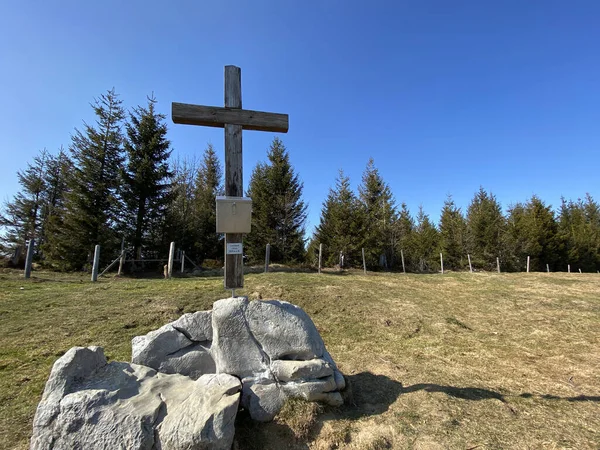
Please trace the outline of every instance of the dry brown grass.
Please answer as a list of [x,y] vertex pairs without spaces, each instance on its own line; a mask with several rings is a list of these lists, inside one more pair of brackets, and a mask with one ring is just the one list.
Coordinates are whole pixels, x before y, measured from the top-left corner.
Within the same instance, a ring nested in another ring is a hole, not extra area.
[[[351,385],[347,403],[339,409],[325,409],[303,402],[290,402],[272,424],[255,424],[241,413],[237,423],[236,449],[368,449],[403,448],[409,449],[600,448],[600,276],[596,274],[484,274],[455,273],[443,275],[357,274],[272,273],[247,275],[245,293],[264,298],[281,298],[302,306],[313,318],[329,349]],[[221,278],[165,280],[106,280],[94,285],[78,277],[41,274],[26,284],[13,273],[1,273],[0,284],[0,448],[26,448],[34,411],[53,361],[72,345],[102,345],[112,359],[129,359],[129,339],[189,311],[209,308],[213,300],[223,297]]]

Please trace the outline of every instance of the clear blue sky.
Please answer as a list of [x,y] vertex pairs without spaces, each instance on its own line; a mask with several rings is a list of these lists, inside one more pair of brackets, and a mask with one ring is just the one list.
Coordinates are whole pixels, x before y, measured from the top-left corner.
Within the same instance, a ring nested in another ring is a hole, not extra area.
[[[11,198],[18,189],[16,173],[44,147],[52,151],[69,144],[73,129],[94,118],[89,103],[113,85],[128,108],[142,103],[153,91],[167,119],[175,156],[199,155],[211,141],[222,158],[223,130],[172,124],[170,117],[171,101],[223,105],[223,65],[232,64],[242,67],[242,92],[244,108],[289,113],[290,133],[281,136],[304,185],[304,196],[309,205],[309,233],[317,225],[322,202],[341,167],[356,186],[370,156],[392,189],[398,203],[406,202],[414,215],[420,203],[435,222],[448,192],[464,210],[480,185],[496,195],[504,207],[535,194],[557,207],[561,196],[576,199],[588,192],[600,200],[600,1],[479,1],[263,1],[48,1],[1,2],[0,11],[0,149],[1,155],[0,200]],[[264,160],[272,133],[244,131],[244,183],[258,160]]]

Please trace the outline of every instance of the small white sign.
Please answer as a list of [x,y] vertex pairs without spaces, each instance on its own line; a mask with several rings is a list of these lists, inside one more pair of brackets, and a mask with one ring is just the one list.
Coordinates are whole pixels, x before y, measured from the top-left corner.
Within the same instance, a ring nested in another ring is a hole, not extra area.
[[227,246],[226,250],[226,254],[230,255],[243,254],[242,243],[228,243]]

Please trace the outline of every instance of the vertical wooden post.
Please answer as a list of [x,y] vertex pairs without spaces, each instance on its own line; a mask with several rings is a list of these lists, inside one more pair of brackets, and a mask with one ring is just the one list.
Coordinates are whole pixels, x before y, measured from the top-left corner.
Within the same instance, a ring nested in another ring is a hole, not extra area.
[[444,274],[443,257],[443,255],[440,251],[440,255],[441,269],[441,273]]
[[499,257],[495,258],[497,259],[497,272],[500,273],[501,273],[499,259]]
[[175,252],[175,242],[171,242],[170,246],[168,264],[167,272],[167,276],[169,279],[172,278],[173,267]]
[[123,268],[125,261],[124,239],[124,237],[123,236],[121,246],[121,252],[119,264],[118,273],[117,275],[120,276],[122,273]]
[[547,269],[547,273],[550,273],[549,266],[549,264],[546,264]]
[[96,245],[95,247],[93,263],[91,279],[92,282],[96,282],[98,277],[99,266],[100,250],[100,245]]
[[366,264],[364,248],[362,248],[362,254],[363,264],[364,274],[366,275],[367,270],[366,269]]
[[318,267],[318,271],[319,275],[321,273],[322,261],[322,244],[323,243],[319,244],[319,252]]
[[582,271],[579,267],[579,273],[582,273]]
[[[243,197],[242,150],[242,125],[225,124],[225,196]],[[232,290],[243,287],[243,254],[227,254],[228,244],[243,243],[243,238],[242,234],[225,233],[225,267],[224,288]],[[238,66],[225,66],[224,104],[227,109],[242,109],[241,84],[241,70]]]
[[182,250],[181,253],[180,258],[181,256],[181,272],[179,272],[183,274],[185,269],[185,251]]
[[531,272],[530,271],[530,256],[527,256],[527,273]]
[[568,266],[568,273],[570,273],[571,272],[570,267],[570,263]]
[[473,272],[472,267],[471,258],[469,253],[468,256],[469,268],[471,273]]
[[29,279],[31,275],[32,265],[33,253],[35,242],[33,238],[29,240],[27,247],[26,259],[25,266],[24,277],[25,279]]
[[405,263],[404,258],[403,251],[401,248],[401,258],[403,271],[404,275],[406,273],[405,268]]
[[264,272],[267,273],[269,268],[270,258],[270,245],[269,242],[266,246],[265,257],[265,267]]

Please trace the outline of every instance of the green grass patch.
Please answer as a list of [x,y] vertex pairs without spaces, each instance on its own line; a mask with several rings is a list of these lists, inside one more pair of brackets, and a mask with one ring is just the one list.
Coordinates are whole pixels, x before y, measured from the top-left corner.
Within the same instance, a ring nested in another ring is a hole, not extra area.
[[[301,402],[290,402],[272,424],[256,424],[239,415],[237,448],[374,448],[467,448],[490,449],[517,448],[599,448],[600,439],[600,274],[505,274],[459,273],[423,275],[356,272],[336,273],[282,272],[246,275],[246,288],[238,294],[263,299],[283,299],[302,306],[312,317],[333,356],[350,383],[343,408],[325,409]],[[220,277],[153,279],[102,278],[99,283],[90,284],[88,275],[35,272],[32,280],[23,280],[20,273],[4,269],[0,274],[0,448],[28,448],[33,416],[53,362],[72,346],[101,345],[111,360],[130,360],[130,340],[188,312],[209,309],[214,301],[226,296]]]

